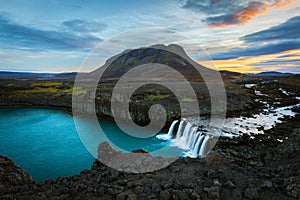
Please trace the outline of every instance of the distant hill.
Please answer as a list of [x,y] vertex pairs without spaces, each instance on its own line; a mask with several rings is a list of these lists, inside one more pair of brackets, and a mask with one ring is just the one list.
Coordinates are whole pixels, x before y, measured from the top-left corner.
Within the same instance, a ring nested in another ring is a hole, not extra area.
[[0,78],[3,79],[47,79],[51,78],[64,79],[73,79],[75,78],[77,73],[76,72],[66,73],[42,73],[24,72],[16,72],[4,71],[0,71]]
[[248,76],[290,76],[295,74],[291,73],[285,73],[274,71],[265,71],[267,72],[262,72],[255,74],[251,73],[247,73]]
[[237,76],[243,75],[241,73],[237,72],[230,71],[224,70],[220,70],[219,72],[223,75]]

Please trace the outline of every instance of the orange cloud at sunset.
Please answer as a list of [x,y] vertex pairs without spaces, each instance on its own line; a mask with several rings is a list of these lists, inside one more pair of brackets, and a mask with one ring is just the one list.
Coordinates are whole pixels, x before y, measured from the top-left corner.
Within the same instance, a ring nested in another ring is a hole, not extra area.
[[295,0],[275,0],[275,2],[271,4],[269,4],[262,2],[253,2],[248,4],[248,7],[243,8],[239,10],[233,11],[233,13],[231,17],[231,21],[227,23],[221,22],[223,23],[213,23],[209,24],[209,27],[214,27],[218,28],[233,25],[246,23],[258,15],[264,14],[268,12],[270,8],[274,8],[279,9],[289,6],[295,3],[297,1]]
[[228,26],[231,24],[223,23],[215,23],[207,25],[210,27],[217,27],[215,28]]
[[267,12],[269,8],[268,4],[262,3],[254,3],[256,4],[251,4],[247,7],[239,11],[234,13],[233,19],[239,23],[244,23],[249,21],[254,17],[257,15],[266,13]]
[[[260,63],[267,61],[272,61],[276,60],[281,61],[287,61],[285,62],[290,63],[294,60],[300,60],[300,49],[293,49],[295,50],[290,50],[282,52],[275,54],[263,55],[259,56],[247,57],[241,57],[232,59],[222,60],[213,60],[213,62],[215,66],[212,66],[212,62],[210,61],[198,61],[198,63],[204,66],[215,69],[220,70],[225,70],[239,72],[243,73],[247,72],[258,73],[267,70],[262,70],[256,69],[258,68]],[[270,66],[265,67],[268,71],[275,70],[285,65],[287,65],[281,62],[280,66],[276,65]]]

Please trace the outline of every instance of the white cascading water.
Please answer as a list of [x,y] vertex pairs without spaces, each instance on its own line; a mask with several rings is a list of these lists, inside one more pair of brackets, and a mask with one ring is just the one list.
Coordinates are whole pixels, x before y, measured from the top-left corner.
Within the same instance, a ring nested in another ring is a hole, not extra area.
[[199,139],[202,134],[201,132],[197,132],[194,137],[193,140],[193,141],[190,147],[188,148],[190,149],[194,149],[196,144],[197,144],[198,139]]
[[200,150],[198,154],[201,158],[202,157],[206,155],[206,151],[207,143],[209,139],[209,136],[205,136],[205,137],[202,143]]
[[178,144],[176,145],[183,149],[187,149],[187,139],[191,133],[191,132],[193,125],[194,124],[192,124],[188,122],[187,122],[182,135],[180,135],[182,136],[178,138],[176,142]]
[[192,150],[191,148],[192,157],[198,157],[199,155],[199,151],[200,151],[199,149],[201,148],[203,141],[205,137],[204,135],[201,135],[196,142],[196,144]]
[[173,121],[169,129],[168,134],[168,135],[170,138],[173,137],[173,133],[175,125],[178,123],[178,120],[174,120],[176,121]]
[[185,141],[187,148],[190,148],[191,144],[194,140],[196,138],[194,138],[196,135],[196,133],[198,129],[198,127],[194,126],[191,130],[190,134],[186,137],[186,141]]
[[207,135],[200,131],[198,131],[198,126],[189,122],[185,119],[184,119],[180,121],[177,132],[175,133],[174,134],[174,129],[179,120],[177,120],[173,121],[169,129],[168,134],[164,136],[160,136],[159,138],[164,139],[172,139],[172,140],[171,144],[178,147],[183,149],[187,152],[189,153],[185,154],[191,157],[202,157],[206,155],[206,145],[210,138],[211,137]]
[[192,127],[192,124],[188,122],[187,123],[184,129],[184,131],[182,137],[181,135],[182,139],[186,139],[189,135]]
[[181,137],[183,129],[183,125],[185,121],[186,120],[184,120],[180,121],[180,122],[176,136],[176,139],[179,139]]

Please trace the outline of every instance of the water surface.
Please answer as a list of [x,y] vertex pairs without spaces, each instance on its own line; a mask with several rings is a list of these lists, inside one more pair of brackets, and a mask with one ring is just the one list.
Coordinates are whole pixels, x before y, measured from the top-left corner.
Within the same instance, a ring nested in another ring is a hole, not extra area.
[[[81,131],[79,136],[75,127],[73,117],[63,111],[54,109],[32,108],[2,108],[0,111],[0,154],[4,155],[12,159],[18,165],[31,175],[35,181],[40,181],[61,176],[71,176],[75,174],[79,174],[83,169],[90,169],[95,158],[91,155],[97,156],[97,146],[101,141],[101,134],[92,130],[96,130],[91,126],[90,120],[82,118],[80,128],[84,130]],[[163,141],[156,138],[155,136],[143,139],[132,137],[121,131],[117,125],[111,122],[102,120],[100,123],[108,139],[112,142],[111,145],[124,152],[128,152],[135,149],[143,149],[155,155],[155,151],[160,149],[168,145],[169,141]],[[163,152],[167,156],[175,152],[174,148],[170,147]],[[85,138],[89,143],[89,153],[80,139]]]
[[80,173],[81,170],[90,168],[94,159],[83,146],[76,132],[73,120],[71,116],[62,111],[53,109],[31,108],[9,108],[7,109],[0,109],[0,128],[1,132],[0,137],[0,153],[10,158],[32,176],[35,181],[39,181],[51,178],[55,178],[61,176],[68,176]]

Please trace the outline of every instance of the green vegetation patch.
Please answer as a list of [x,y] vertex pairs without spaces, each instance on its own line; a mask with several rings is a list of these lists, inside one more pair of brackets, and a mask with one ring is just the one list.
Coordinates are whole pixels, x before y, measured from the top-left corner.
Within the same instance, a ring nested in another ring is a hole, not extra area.
[[47,87],[62,86],[63,84],[63,82],[57,81],[52,81],[54,82],[50,81],[47,81],[43,82],[35,82],[31,83],[31,87]]
[[152,95],[147,95],[147,97],[146,97],[148,100],[152,100],[163,99],[167,97],[169,97],[169,95],[165,94],[167,95],[159,94],[154,95],[150,94]]
[[35,87],[31,89],[21,90],[17,90],[18,93],[56,93],[56,97],[57,96],[64,94],[72,94],[77,95],[81,94],[86,93],[86,89],[82,89],[81,87],[68,88],[64,89],[60,89],[53,87]]
[[57,88],[47,87],[48,88],[36,87],[35,88],[23,90],[17,90],[18,93],[46,93],[44,92],[51,93],[55,93],[59,90]]

